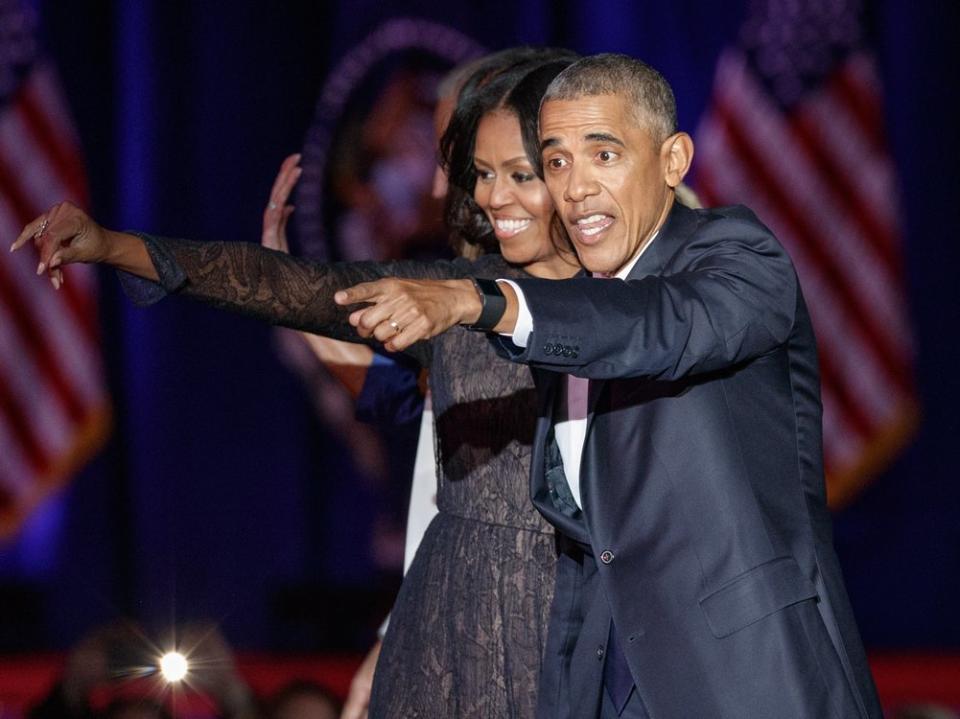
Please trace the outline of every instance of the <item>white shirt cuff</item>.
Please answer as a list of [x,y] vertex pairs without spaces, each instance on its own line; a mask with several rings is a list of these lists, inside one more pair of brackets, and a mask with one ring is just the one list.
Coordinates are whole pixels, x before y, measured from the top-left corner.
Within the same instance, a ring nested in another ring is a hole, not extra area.
[[497,283],[505,283],[509,285],[514,289],[518,302],[518,314],[514,329],[512,333],[501,333],[505,336],[510,337],[512,341],[517,347],[526,348],[528,344],[529,337],[533,330],[533,319],[531,315],[523,293],[519,286],[514,282],[508,279],[497,279]]

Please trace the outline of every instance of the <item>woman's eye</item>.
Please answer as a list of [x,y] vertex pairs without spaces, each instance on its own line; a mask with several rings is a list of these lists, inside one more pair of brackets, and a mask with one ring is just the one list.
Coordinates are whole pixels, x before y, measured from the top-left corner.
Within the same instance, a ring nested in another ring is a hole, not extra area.
[[525,173],[517,172],[512,175],[515,182],[519,183],[523,183],[528,182],[536,178],[533,173]]
[[475,167],[474,172],[478,180],[483,181],[490,181],[493,177],[493,173],[487,170]]

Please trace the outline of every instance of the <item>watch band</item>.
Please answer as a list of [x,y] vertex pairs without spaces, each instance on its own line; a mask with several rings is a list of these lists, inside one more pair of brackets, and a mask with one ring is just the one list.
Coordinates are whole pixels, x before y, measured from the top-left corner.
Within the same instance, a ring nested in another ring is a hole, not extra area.
[[469,329],[481,331],[491,331],[501,319],[506,309],[507,302],[497,282],[492,279],[470,277],[480,297],[481,303],[481,313],[475,324],[467,325]]

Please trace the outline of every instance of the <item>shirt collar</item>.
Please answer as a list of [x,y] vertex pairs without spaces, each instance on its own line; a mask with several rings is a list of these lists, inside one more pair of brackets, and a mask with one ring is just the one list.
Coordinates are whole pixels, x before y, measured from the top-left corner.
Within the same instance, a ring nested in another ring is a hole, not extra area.
[[619,271],[613,276],[624,281],[628,276],[645,251],[650,247],[659,234],[660,228],[658,228],[656,232],[645,242],[635,256]]

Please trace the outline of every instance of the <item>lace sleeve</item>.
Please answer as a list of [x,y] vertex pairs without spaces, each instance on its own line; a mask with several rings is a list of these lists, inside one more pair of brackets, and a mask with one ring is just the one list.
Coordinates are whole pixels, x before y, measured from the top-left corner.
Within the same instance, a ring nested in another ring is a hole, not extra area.
[[[419,279],[456,279],[468,275],[469,263],[462,260],[425,262],[405,261],[383,262],[320,263],[264,248],[256,244],[236,242],[199,242],[162,238],[137,233],[144,241],[159,276],[159,284],[121,273],[125,290],[137,304],[152,304],[172,292],[189,296],[216,307],[235,311],[264,321],[334,338],[363,343],[346,318],[356,306],[341,307],[332,300],[337,290],[363,282],[390,276]],[[422,341],[407,351],[422,364],[428,364],[428,349]]]

